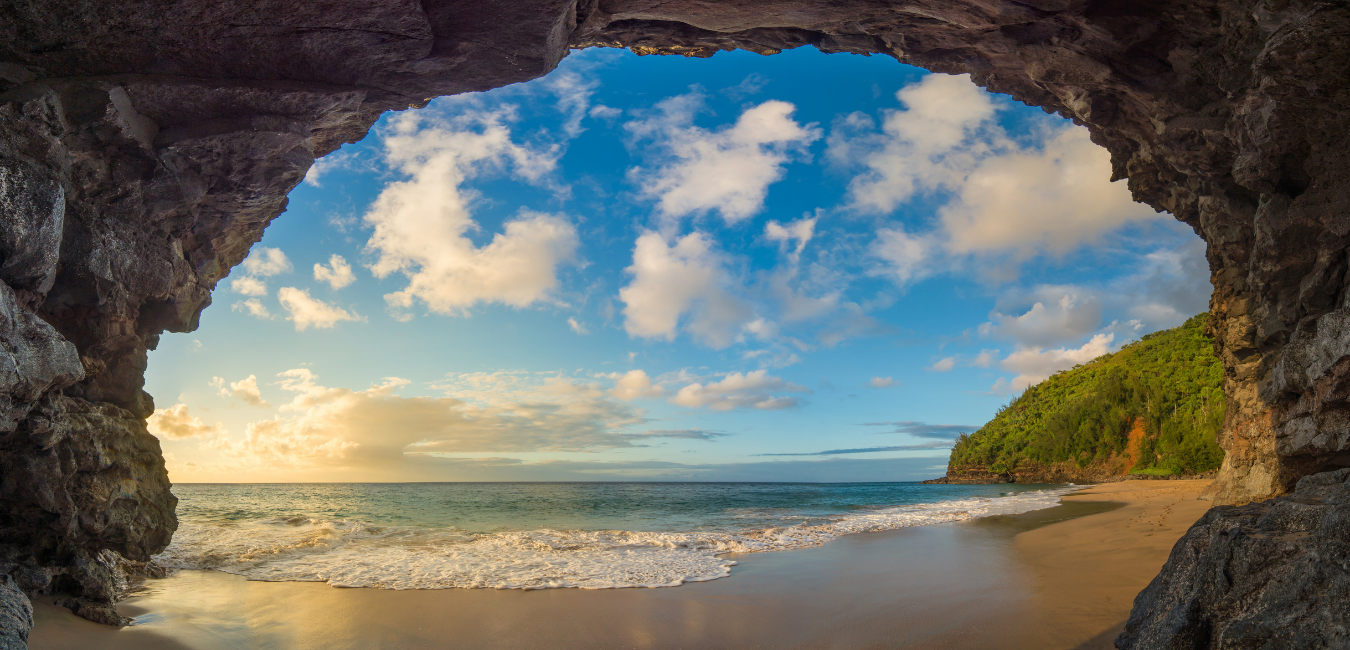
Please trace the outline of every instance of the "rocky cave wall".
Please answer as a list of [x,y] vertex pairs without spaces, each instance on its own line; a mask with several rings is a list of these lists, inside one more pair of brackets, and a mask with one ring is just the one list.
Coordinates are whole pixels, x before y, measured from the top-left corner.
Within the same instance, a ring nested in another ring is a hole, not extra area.
[[1216,503],[1242,503],[1288,492],[1301,476],[1350,464],[1350,298],[1346,290],[1350,194],[1339,182],[1350,174],[1346,112],[1350,97],[1350,9],[1345,3],[1308,0],[502,0],[487,2],[422,0],[292,2],[258,0],[0,0],[0,149],[0,562],[6,588],[67,594],[63,602],[90,619],[119,622],[111,606],[124,560],[141,563],[166,545],[177,523],[158,442],[144,428],[154,402],[142,390],[146,356],[162,332],[192,331],[216,283],[243,259],[316,157],[362,137],[382,112],[422,106],[431,97],[497,87],[545,75],[573,47],[625,47],[639,53],[705,57],[732,48],[768,54],[795,47],[886,56],[943,73],[970,73],[977,84],[1086,124],[1136,198],[1189,224],[1206,240],[1214,287],[1211,327],[1226,370],[1230,408],[1222,442],[1228,453],[1214,495]]

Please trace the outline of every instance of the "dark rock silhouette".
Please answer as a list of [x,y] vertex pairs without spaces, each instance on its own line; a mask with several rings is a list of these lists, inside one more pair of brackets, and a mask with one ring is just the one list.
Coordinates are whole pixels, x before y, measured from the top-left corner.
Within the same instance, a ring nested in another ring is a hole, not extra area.
[[1206,239],[1214,286],[1211,329],[1228,374],[1229,417],[1222,442],[1228,453],[1213,496],[1217,503],[1242,503],[1288,492],[1300,477],[1350,463],[1350,308],[1345,290],[1350,223],[1350,149],[1345,148],[1350,71],[1350,5],[1313,0],[911,0],[729,0],[722,2],[611,0],[414,1],[297,3],[274,0],[0,0],[0,341],[0,568],[25,590],[57,593],[82,616],[119,623],[112,607],[124,560],[143,561],[165,546],[177,523],[158,442],[143,428],[154,402],[142,390],[146,356],[162,332],[192,331],[217,282],[243,259],[316,157],[362,137],[382,112],[420,106],[434,96],[505,86],[546,74],[573,47],[627,47],[640,54],[703,56],[738,48],[767,54],[808,44],[827,52],[881,54],[943,73],[970,73],[977,83],[1085,124],[1139,201],[1172,213]]

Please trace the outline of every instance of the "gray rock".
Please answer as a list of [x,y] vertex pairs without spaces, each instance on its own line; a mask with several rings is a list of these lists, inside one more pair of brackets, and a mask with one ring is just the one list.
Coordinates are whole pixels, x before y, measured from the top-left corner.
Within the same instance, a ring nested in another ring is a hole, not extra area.
[[1304,477],[1291,495],[1239,507],[1217,507],[1208,512],[1175,546],[1161,574],[1136,598],[1131,617],[1115,645],[1121,649],[1218,650],[1258,648],[1271,649],[1350,648],[1350,468]]
[[27,642],[33,623],[33,612],[30,600],[18,587],[10,576],[0,574],[0,650],[25,650],[28,646]]

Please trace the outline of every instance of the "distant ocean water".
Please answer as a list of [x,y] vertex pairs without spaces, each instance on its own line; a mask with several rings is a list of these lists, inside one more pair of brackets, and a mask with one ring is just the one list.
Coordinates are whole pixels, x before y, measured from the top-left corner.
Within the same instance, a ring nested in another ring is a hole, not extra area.
[[926,485],[911,483],[792,484],[786,483],[640,483],[207,484],[176,485],[180,526],[171,544],[156,560],[167,567],[217,570],[265,581],[323,581],[335,586],[398,589],[479,588],[602,588],[670,586],[725,577],[736,563],[723,554],[794,549],[820,545],[842,535],[956,521],[999,514],[1015,514],[1054,506],[1075,487],[1018,485]]

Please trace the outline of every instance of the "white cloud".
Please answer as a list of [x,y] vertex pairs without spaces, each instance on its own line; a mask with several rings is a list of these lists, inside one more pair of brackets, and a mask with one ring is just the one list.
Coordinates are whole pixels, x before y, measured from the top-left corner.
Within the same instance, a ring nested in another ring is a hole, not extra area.
[[931,259],[936,243],[930,236],[911,236],[899,228],[882,228],[877,231],[876,238],[870,248],[871,255],[883,262],[870,272],[874,275],[888,276],[899,286],[904,286],[923,278],[932,271]]
[[355,277],[351,267],[341,255],[333,254],[330,258],[329,267],[316,263],[312,269],[316,280],[328,283],[334,291],[355,283]]
[[338,322],[363,320],[362,316],[311,297],[308,291],[292,287],[284,287],[278,290],[278,299],[282,306],[288,313],[287,320],[293,321],[297,331],[303,331],[311,327],[322,329],[333,328]]
[[267,287],[264,281],[255,277],[245,275],[231,280],[231,289],[235,292],[243,295],[254,296],[261,296],[267,294]]
[[871,387],[880,389],[895,386],[897,383],[892,377],[889,376],[885,377],[872,377],[868,382]]
[[203,423],[200,418],[191,415],[187,405],[181,403],[165,409],[156,409],[146,422],[148,431],[161,439],[178,440],[217,434],[224,430],[218,425],[208,425]]
[[765,236],[768,240],[778,242],[786,247],[794,240],[798,243],[790,254],[794,260],[801,255],[807,244],[813,237],[817,218],[804,218],[785,224],[781,224],[775,220],[770,220],[765,227]]
[[241,264],[247,274],[263,277],[270,277],[291,270],[292,266],[284,252],[277,248],[257,247],[251,251],[249,255]]
[[268,290],[264,279],[292,270],[291,264],[284,252],[277,248],[261,247],[254,247],[238,268],[242,269],[242,275],[231,280],[231,288],[234,292],[251,296],[265,296]]
[[218,394],[223,397],[239,399],[249,405],[264,407],[271,406],[262,397],[257,384],[256,375],[249,375],[246,379],[227,383],[222,377],[213,377],[210,384],[218,389]]
[[990,367],[997,361],[996,357],[999,352],[997,349],[984,349],[969,363],[972,367],[986,368]]
[[1009,339],[1028,347],[1042,347],[1079,339],[1098,328],[1102,321],[1101,304],[1094,292],[1073,286],[1057,285],[1041,285],[1029,292],[1011,292],[999,299],[1006,305],[1031,303],[1030,309],[1019,315],[1002,314],[997,306],[991,316],[991,320],[981,325],[979,331],[981,335]]
[[608,392],[615,398],[626,401],[642,398],[657,397],[664,393],[664,389],[652,383],[651,379],[644,370],[636,369],[620,375],[616,373],[611,377],[615,379],[615,386]]
[[751,408],[763,410],[773,410],[789,408],[799,405],[799,401],[796,397],[774,396],[773,392],[810,392],[805,387],[768,375],[764,369],[743,374],[738,372],[729,373],[720,381],[703,384],[695,382],[685,386],[669,399],[670,403],[691,408],[706,408],[716,411],[727,411],[738,408]]
[[631,282],[618,293],[624,304],[625,328],[629,335],[673,340],[683,319],[685,329],[702,342],[714,348],[724,348],[736,340],[744,325],[754,320],[750,307],[729,292],[727,286],[731,281],[722,255],[714,250],[713,240],[705,233],[695,232],[680,238],[671,246],[660,233],[648,232],[639,237],[634,248],[633,263],[626,271],[632,276]]
[[950,356],[939,360],[928,367],[927,369],[933,372],[948,372],[954,369],[956,364],[956,357]]
[[266,306],[262,304],[260,300],[256,298],[252,298],[242,301],[238,301],[231,305],[232,311],[240,311],[261,319],[270,319],[272,316]]
[[837,122],[829,139],[828,156],[840,165],[862,167],[850,184],[849,204],[854,210],[888,214],[920,194],[939,198],[938,227],[930,232],[907,233],[898,224],[881,229],[871,254],[885,261],[876,274],[888,274],[902,286],[932,273],[936,265],[959,267],[963,256],[979,255],[1020,260],[1042,253],[1062,254],[1129,223],[1161,218],[1148,207],[1133,202],[1125,183],[1110,183],[1111,170],[1108,151],[1091,143],[1087,129],[1072,126],[1044,129],[1028,145],[1011,140],[995,119],[996,108],[991,95],[971,83],[967,76],[934,75],[901,89],[896,96],[906,109],[885,111],[879,131],[871,118],[858,112]]
[[804,127],[791,118],[796,106],[783,101],[768,101],[744,111],[734,125],[712,131],[693,125],[693,118],[702,107],[702,98],[696,94],[669,98],[657,105],[657,114],[647,119],[628,123],[626,127],[639,140],[654,139],[660,161],[653,167],[630,169],[630,177],[640,184],[645,194],[658,199],[658,210],[665,224],[672,226],[683,216],[717,211],[728,224],[751,217],[762,209],[769,185],[783,178],[785,164],[807,145],[820,137],[819,130],[810,125]]
[[599,83],[572,71],[563,70],[554,72],[546,77],[543,83],[546,88],[557,97],[557,109],[567,116],[562,127],[567,136],[575,137],[585,130],[580,126],[585,117],[595,114],[590,105],[592,96]]
[[873,135],[871,119],[856,113],[837,125],[830,139],[830,157],[841,162],[859,161],[866,170],[850,183],[851,202],[855,207],[883,213],[891,212],[916,193],[951,184],[959,179],[962,170],[969,167],[977,156],[985,153],[988,145],[975,134],[994,116],[995,110],[990,94],[971,83],[967,75],[954,76],[933,74],[898,91],[895,96],[908,110],[885,112],[880,134]]
[[1078,348],[1059,348],[1046,350],[1039,347],[1019,348],[999,363],[1003,369],[1019,374],[1010,381],[1001,378],[993,387],[994,392],[1020,391],[1045,379],[1056,372],[1087,362],[1110,352],[1114,334],[1107,333],[1094,335],[1089,341]]
[[1130,223],[1165,218],[1147,206],[1134,202],[1125,184],[1109,182],[1112,171],[1109,152],[1092,142],[1085,127],[1063,127],[1035,149],[1010,148],[1007,152],[982,160],[959,184],[957,198],[939,210],[948,237],[947,248],[956,253],[980,252],[1016,249],[1022,258],[1046,251],[1061,254]]
[[579,244],[574,226],[561,216],[521,209],[488,244],[478,247],[466,234],[478,228],[468,208],[476,194],[463,188],[465,182],[476,175],[510,166],[517,178],[538,183],[556,167],[557,148],[531,148],[513,142],[507,122],[513,117],[508,109],[495,112],[467,110],[448,117],[424,111],[409,111],[394,117],[384,137],[385,156],[390,165],[410,178],[387,184],[364,217],[374,231],[366,247],[379,255],[371,270],[380,279],[399,271],[410,279],[407,288],[385,296],[392,309],[407,310],[419,299],[432,311],[447,314],[462,313],[478,303],[493,301],[520,308],[546,299],[558,284],[556,273],[560,265],[573,262]]
[[581,335],[585,335],[589,334],[588,328],[582,323],[581,323],[574,318],[568,318],[567,322],[574,333]]

